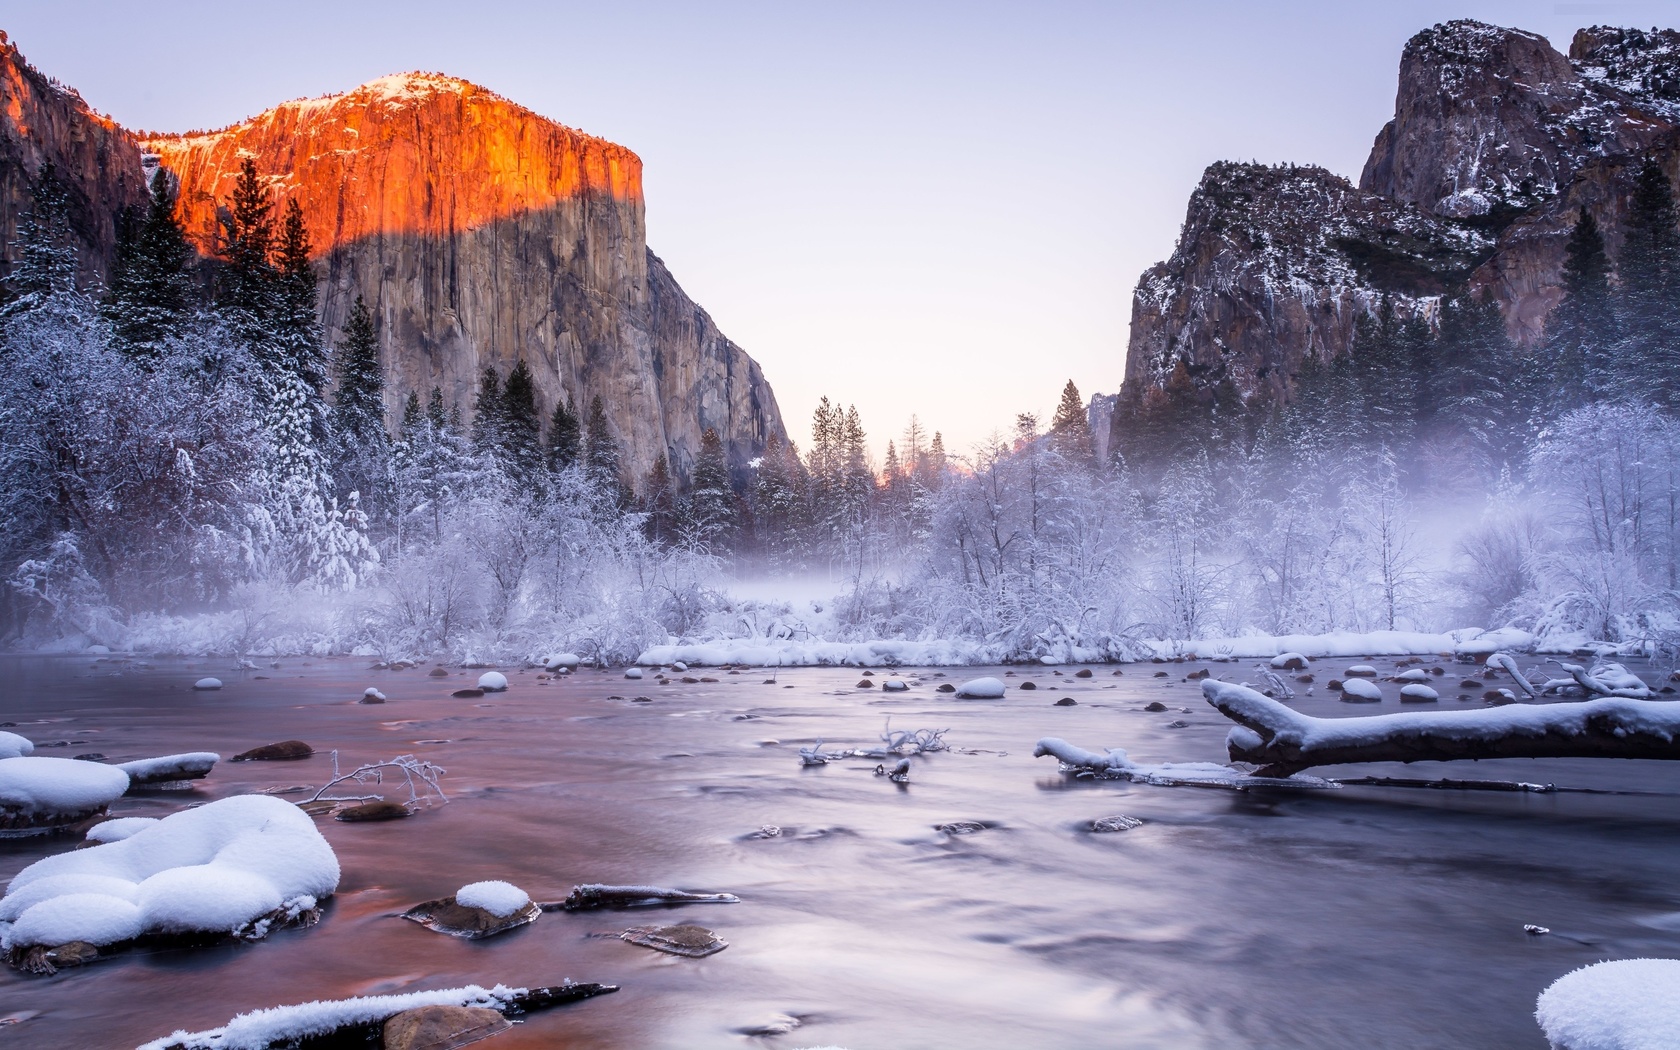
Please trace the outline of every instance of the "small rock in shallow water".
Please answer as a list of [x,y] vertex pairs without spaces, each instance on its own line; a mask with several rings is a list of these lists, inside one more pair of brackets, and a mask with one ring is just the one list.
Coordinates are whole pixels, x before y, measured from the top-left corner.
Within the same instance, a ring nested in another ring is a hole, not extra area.
[[908,683],[901,679],[895,678],[883,681],[881,688],[885,691],[904,691],[909,688]]
[[402,914],[403,918],[419,923],[436,932],[467,939],[483,939],[534,922],[541,914],[541,909],[534,903],[528,901],[524,907],[510,915],[498,916],[483,908],[462,906],[453,896],[416,905]]
[[1053,706],[1077,706],[1077,701],[1071,697],[1063,697],[1054,702]]
[[1087,668],[1083,668],[1075,672],[1074,677],[1079,678],[1088,679],[1093,677],[1093,673],[1091,669]]
[[942,683],[936,687],[936,691],[944,693],[951,693],[956,691],[956,687],[949,683]]
[[1188,727],[1189,723],[1179,720],[1175,720],[1167,724],[1167,728],[1179,729]]
[[406,806],[396,802],[377,800],[350,807],[337,813],[336,820],[347,822],[369,822],[402,819],[412,815]]
[[702,958],[723,950],[729,945],[709,929],[689,924],[669,926],[641,926],[628,928],[620,935],[621,939],[629,943],[680,956],[692,958]]
[[456,698],[478,698],[484,696],[484,690],[475,688],[465,688],[454,691],[451,695]]
[[1093,820],[1088,829],[1094,833],[1108,833],[1125,831],[1137,828],[1144,823],[1141,819],[1125,815],[1113,815]]
[[973,834],[986,830],[986,825],[976,821],[955,821],[935,826],[935,830],[942,832],[949,835],[957,836]]
[[481,675],[477,684],[479,689],[485,692],[494,692],[505,691],[508,687],[508,680],[501,672],[490,671]]
[[381,691],[374,687],[368,687],[358,702],[365,704],[381,704],[386,702],[387,698]]
[[435,667],[427,673],[431,677],[446,677],[450,674],[444,667]]
[[874,683],[869,679],[865,678],[858,681],[855,688],[862,688],[866,689],[874,687]]
[[395,1015],[384,1022],[381,1040],[382,1050],[454,1050],[508,1029],[512,1025],[497,1011],[489,1008],[440,1005],[412,1009]]
[[304,759],[314,754],[314,749],[305,742],[293,739],[261,746],[233,756],[231,760],[235,762],[250,761],[283,761]]
[[1155,701],[1145,705],[1144,710],[1148,712],[1165,712],[1168,708],[1163,702]]
[[1035,690],[1039,687],[1031,680],[1021,681],[1019,688],[1023,690]]

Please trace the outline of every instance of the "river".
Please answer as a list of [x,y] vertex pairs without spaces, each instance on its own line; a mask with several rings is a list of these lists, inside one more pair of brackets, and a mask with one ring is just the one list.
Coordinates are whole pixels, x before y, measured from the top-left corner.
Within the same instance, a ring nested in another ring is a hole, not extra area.
[[[346,766],[411,752],[445,767],[449,802],[389,824],[320,823],[344,870],[321,924],[238,947],[130,953],[46,978],[0,973],[0,1047],[127,1048],[174,1030],[216,1027],[243,1010],[307,1000],[475,983],[552,984],[565,978],[620,984],[620,992],[533,1016],[485,1046],[516,1048],[909,1047],[1545,1048],[1532,1014],[1536,994],[1570,969],[1605,958],[1680,955],[1680,769],[1656,762],[1515,761],[1323,771],[1514,779],[1651,794],[1523,794],[1357,787],[1318,792],[1232,791],[1070,779],[1030,753],[1037,738],[1057,735],[1086,748],[1126,747],[1137,761],[1221,760],[1228,723],[1202,701],[1190,664],[1099,666],[1088,680],[1046,668],[897,670],[916,685],[903,694],[860,688],[857,668],[692,672],[715,682],[665,684],[588,670],[558,682],[510,668],[507,693],[453,698],[479,671],[369,670],[365,660],[290,660],[256,671],[229,671],[229,662],[7,657],[0,715],[52,756],[99,751],[112,761],[199,749],[231,754],[280,739],[303,738],[319,752],[303,762],[221,764],[192,791],[126,797],[112,813],[160,816],[189,802],[325,779],[334,747]],[[739,894],[742,904],[552,914],[488,941],[456,941],[394,916],[480,879],[508,879],[539,900],[559,900],[578,882],[643,883]],[[864,758],[802,768],[797,749],[824,739],[830,749],[874,745],[888,718],[895,729],[941,728],[955,750],[914,758],[908,784],[892,784]],[[650,921],[702,923],[731,945],[701,961],[667,956],[599,935]],[[956,700],[934,685],[1013,670],[1005,700]],[[73,840],[0,840],[0,880]],[[1293,706],[1324,717],[1398,710],[1397,685],[1381,708],[1343,706],[1320,686]],[[1129,832],[1091,834],[1090,821],[1121,813],[1145,822]],[[212,673],[227,683],[221,692],[193,692],[191,682]],[[355,703],[368,685],[390,697],[382,706]],[[1441,708],[1479,706],[1443,687]],[[936,830],[954,820],[983,825],[968,835]],[[1320,683],[1350,661],[1316,661]],[[1211,665],[1215,674],[1253,675],[1247,665]]]

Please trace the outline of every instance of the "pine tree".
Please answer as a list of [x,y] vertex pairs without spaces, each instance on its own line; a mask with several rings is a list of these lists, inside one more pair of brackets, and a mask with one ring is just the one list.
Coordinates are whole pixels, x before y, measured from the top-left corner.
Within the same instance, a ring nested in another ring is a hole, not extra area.
[[317,313],[318,299],[316,273],[310,260],[311,243],[297,199],[289,199],[287,203],[274,259],[276,360],[279,368],[294,375],[304,388],[318,395],[327,385],[327,364]]
[[276,305],[274,291],[276,273],[271,258],[275,235],[271,198],[256,171],[254,160],[248,157],[243,162],[227,207],[219,210],[222,233],[221,257],[225,263],[218,284],[218,305],[231,314],[234,322],[253,342],[261,339],[260,325],[270,317]]
[[505,416],[501,378],[493,366],[487,366],[481,375],[478,391],[473,406],[472,446],[474,453],[486,460],[499,465],[502,451],[507,445],[504,423]]
[[1093,466],[1095,461],[1094,447],[1085,404],[1074,382],[1070,378],[1064,387],[1060,401],[1051,422],[1050,432],[1053,448],[1069,462],[1082,466]]
[[1440,359],[1438,392],[1440,417],[1448,422],[1441,430],[1454,429],[1465,441],[1491,479],[1518,459],[1527,416],[1514,391],[1516,356],[1497,307],[1491,300],[1480,302],[1462,296],[1443,305],[1437,351]]
[[537,407],[534,376],[521,358],[510,372],[502,393],[501,404],[501,450],[509,471],[523,485],[537,484],[544,461],[544,452],[541,439],[541,422]]
[[[360,509],[376,522],[384,518],[388,509],[388,492],[392,470],[392,450],[385,422],[384,381],[373,318],[359,294],[352,306],[336,356],[338,379],[332,416],[334,458],[333,472],[341,499],[347,499],[351,492],[360,493]],[[405,427],[421,419],[419,396],[411,392],[405,411]]]
[[31,205],[18,224],[16,250],[0,301],[0,319],[40,307],[54,296],[75,291],[78,258],[69,222],[70,204],[68,195],[51,161],[44,164],[31,184]]
[[645,480],[642,503],[646,516],[646,531],[649,539],[656,544],[669,544],[676,536],[678,510],[675,482],[670,470],[668,455],[662,452],[656,459]]
[[685,504],[685,523],[691,534],[706,542],[726,547],[734,538],[741,524],[732,485],[724,446],[715,429],[708,427],[703,433],[689,494]]
[[1623,248],[1617,266],[1620,283],[1620,314],[1626,335],[1616,354],[1616,385],[1624,392],[1646,393],[1656,403],[1680,410],[1680,226],[1672,185],[1655,158],[1648,158],[1640,169],[1630,205]]
[[1553,410],[1568,410],[1586,403],[1592,397],[1605,393],[1612,384],[1611,350],[1620,335],[1612,304],[1609,260],[1598,224],[1590,212],[1582,207],[1566,248],[1566,257],[1562,277],[1563,297],[1548,319],[1546,354],[1551,360],[1551,390],[1545,392],[1545,400]]
[[558,472],[578,464],[582,456],[582,425],[572,401],[569,397],[564,401],[557,400],[550,421],[547,443],[545,449],[547,466],[551,472]]
[[188,268],[196,254],[174,214],[175,196],[168,175],[160,170],[152,179],[150,201],[143,218],[126,213],[119,224],[119,238],[103,312],[112,325],[115,346],[143,360],[156,356],[164,340],[180,333],[192,311],[194,295]]
[[620,450],[607,419],[602,400],[598,395],[592,399],[585,427],[584,464],[587,474],[596,492],[614,503],[621,502],[624,496]]

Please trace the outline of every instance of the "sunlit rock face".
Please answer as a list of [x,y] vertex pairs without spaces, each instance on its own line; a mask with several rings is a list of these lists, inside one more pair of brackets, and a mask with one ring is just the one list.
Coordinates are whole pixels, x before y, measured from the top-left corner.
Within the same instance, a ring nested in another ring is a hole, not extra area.
[[385,77],[340,95],[289,102],[222,131],[149,139],[143,144],[179,182],[181,220],[206,255],[218,247],[217,208],[228,199],[244,156],[250,156],[280,202],[297,200],[311,232],[321,274],[323,323],[335,339],[357,295],[363,296],[378,320],[394,421],[408,392],[439,388],[469,416],[479,375],[490,365],[504,375],[522,358],[533,371],[544,418],[557,400],[572,397],[581,411],[599,394],[637,479],[666,451],[679,472],[691,466],[705,428],[716,427],[738,468],[783,429],[774,397],[757,364],[717,330],[646,247],[640,159],[628,149],[563,126],[470,83],[432,73]]
[[1385,297],[1401,315],[1432,317],[1442,292],[1460,283],[1498,303],[1514,339],[1532,346],[1543,336],[1546,316],[1559,298],[1565,243],[1582,206],[1597,218],[1613,258],[1620,248],[1633,181],[1644,156],[1653,156],[1680,181],[1680,33],[1593,28],[1578,32],[1567,57],[1536,34],[1457,20],[1418,33],[1402,54],[1395,117],[1378,135],[1357,187],[1321,168],[1220,163],[1209,168],[1192,196],[1176,252],[1142,276],[1135,291],[1125,384],[1134,392],[1160,389],[1176,371],[1204,389],[1229,379],[1245,398],[1286,399],[1304,356],[1346,354],[1357,316],[1375,310]]
[[30,208],[32,183],[49,161],[69,198],[71,229],[77,240],[83,267],[81,281],[90,285],[103,277],[115,244],[115,217],[122,207],[144,205],[145,197],[140,152],[132,137],[106,117],[91,110],[73,90],[55,84],[29,65],[4,33],[0,31],[0,255],[8,265],[16,255],[18,219]]

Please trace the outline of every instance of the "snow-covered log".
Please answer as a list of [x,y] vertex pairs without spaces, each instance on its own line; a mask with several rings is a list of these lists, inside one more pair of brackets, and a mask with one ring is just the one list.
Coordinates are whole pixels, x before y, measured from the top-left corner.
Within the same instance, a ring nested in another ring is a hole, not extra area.
[[220,759],[219,754],[211,752],[197,752],[164,756],[121,763],[117,767],[129,775],[131,789],[135,787],[153,787],[164,784],[174,784],[206,777]]
[[265,1050],[272,1047],[295,1046],[304,1041],[336,1037],[364,1046],[367,1036],[378,1037],[378,1026],[389,1018],[404,1011],[430,1006],[460,1006],[488,1008],[510,1016],[615,991],[617,986],[566,982],[557,986],[527,989],[498,985],[488,989],[475,985],[430,991],[318,1001],[254,1011],[237,1016],[224,1027],[196,1033],[178,1031],[145,1044],[137,1050]]
[[1680,759],[1680,703],[1609,697],[1580,702],[1537,705],[1518,704],[1473,711],[1399,713],[1365,717],[1327,719],[1305,716],[1251,689],[1208,679],[1202,687],[1206,701],[1238,724],[1226,739],[1230,759],[1259,765],[1256,776],[1284,777],[1315,766],[1351,763],[1437,761],[1468,759],[1571,757]]

